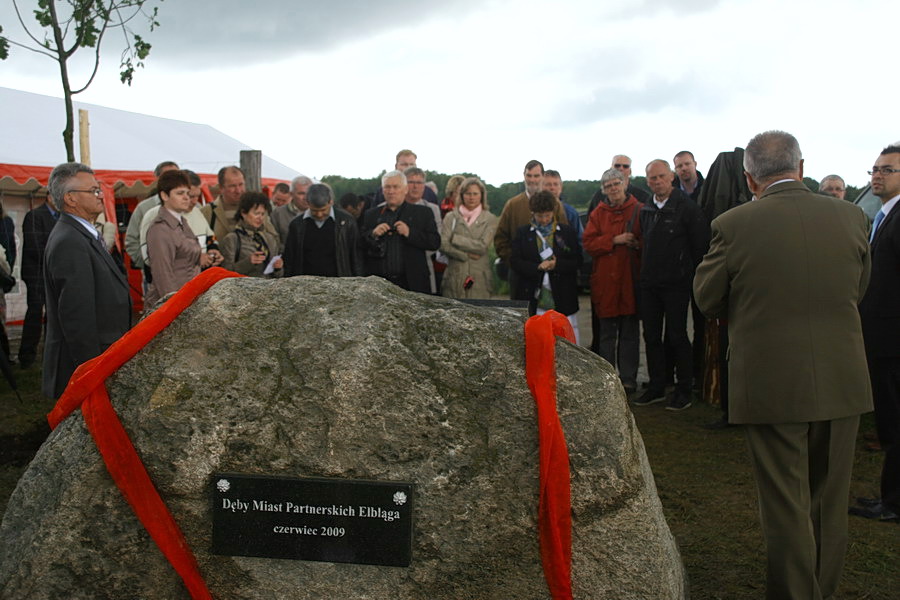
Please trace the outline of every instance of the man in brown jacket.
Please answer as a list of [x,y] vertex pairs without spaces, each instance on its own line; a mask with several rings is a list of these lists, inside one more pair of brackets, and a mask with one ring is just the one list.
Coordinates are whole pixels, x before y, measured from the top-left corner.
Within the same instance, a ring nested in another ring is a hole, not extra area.
[[[519,228],[530,223],[532,217],[529,205],[529,198],[541,190],[544,170],[542,163],[536,160],[531,160],[525,165],[524,174],[525,191],[509,199],[503,207],[494,239],[494,244],[497,255],[504,264],[508,265],[511,254],[513,237]],[[558,223],[569,224],[562,205],[558,200],[554,216]],[[510,270],[510,290],[512,295],[514,273]]]
[[832,597],[839,583],[847,542],[847,500],[859,415],[872,409],[858,305],[868,284],[870,267],[866,217],[859,208],[843,201],[811,193],[802,182],[803,164],[797,139],[785,132],[771,131],[757,135],[748,143],[744,157],[745,178],[756,200],[727,211],[713,221],[711,248],[696,271],[694,290],[698,307],[710,318],[727,317],[729,338],[729,420],[744,425],[757,485],[762,525],[768,551],[767,598],[801,598],[813,600]]

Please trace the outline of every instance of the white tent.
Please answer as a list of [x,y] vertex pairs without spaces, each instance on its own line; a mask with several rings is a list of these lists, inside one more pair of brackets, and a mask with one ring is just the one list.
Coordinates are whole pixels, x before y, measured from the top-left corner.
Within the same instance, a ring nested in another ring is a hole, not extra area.
[[[173,160],[183,168],[197,172],[206,185],[215,184],[215,174],[221,167],[239,163],[241,150],[251,150],[249,146],[209,126],[151,116],[84,103],[74,102],[76,119],[78,109],[87,109],[89,114],[91,165],[97,172],[98,181],[112,191],[116,199],[145,197],[154,180],[152,169],[163,160]],[[0,87],[0,198],[4,211],[15,222],[17,255],[21,257],[22,242],[21,227],[25,213],[43,202],[46,195],[46,185],[51,168],[67,160],[61,134],[66,123],[63,99]],[[276,180],[287,181],[299,175],[298,171],[263,155],[262,172],[263,185],[273,186]],[[19,283],[7,296],[7,323],[23,319],[25,309],[25,286]],[[20,281],[20,258],[16,259],[13,275]],[[76,120],[75,137],[78,155],[78,128]]]
[[[93,167],[102,169],[148,171],[164,160],[175,160],[181,167],[200,173],[216,173],[221,167],[238,163],[240,150],[251,150],[249,146],[209,126],[140,114],[75,101],[74,106],[76,122],[75,135],[76,156],[78,149],[77,117],[79,108],[89,110],[91,161]],[[41,166],[54,166],[66,161],[61,133],[65,125],[65,112],[63,99],[0,87],[0,140],[0,163]],[[301,173],[263,155],[262,177],[289,180]]]

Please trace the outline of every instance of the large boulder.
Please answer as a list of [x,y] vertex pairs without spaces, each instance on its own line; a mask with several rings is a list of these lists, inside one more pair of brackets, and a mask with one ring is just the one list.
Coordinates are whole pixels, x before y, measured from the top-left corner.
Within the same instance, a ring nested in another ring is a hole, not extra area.
[[[538,443],[535,406],[525,379],[523,316],[510,309],[477,307],[442,298],[409,293],[378,279],[297,278],[281,280],[231,279],[215,285],[107,382],[112,402],[161,495],[186,536],[214,598],[220,599],[546,599],[549,595],[540,560],[537,529]],[[13,492],[0,529],[0,597],[11,599],[179,599],[189,595],[112,482],[78,411],[52,433]],[[686,597],[684,575],[677,547],[664,519],[643,445],[614,370],[590,352],[561,340],[557,342],[558,405],[570,453],[573,527],[573,584],[575,598],[673,599]],[[284,476],[406,481],[416,484],[411,565],[399,567],[215,555],[211,553],[211,474],[224,472]]]

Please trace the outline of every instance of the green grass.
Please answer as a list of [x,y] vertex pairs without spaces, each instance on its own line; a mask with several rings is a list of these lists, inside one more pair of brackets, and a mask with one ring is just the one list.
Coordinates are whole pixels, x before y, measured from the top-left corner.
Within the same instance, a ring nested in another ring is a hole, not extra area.
[[[679,544],[688,575],[692,599],[755,600],[764,596],[765,552],[758,520],[756,494],[742,431],[737,427],[712,432],[701,426],[719,417],[716,409],[700,403],[681,413],[666,411],[663,404],[635,409],[635,416],[643,437],[667,520]],[[895,600],[900,597],[900,524],[875,523],[856,518],[850,518],[850,542],[843,580],[834,600]],[[31,456],[48,431],[45,416],[54,404],[40,394],[40,371],[36,367],[23,372],[16,369],[23,401],[19,402],[4,383],[0,382],[0,513],[4,512],[8,498]],[[851,496],[876,495],[882,455],[865,451],[859,443],[851,492]],[[872,415],[863,418],[861,432],[874,431]]]

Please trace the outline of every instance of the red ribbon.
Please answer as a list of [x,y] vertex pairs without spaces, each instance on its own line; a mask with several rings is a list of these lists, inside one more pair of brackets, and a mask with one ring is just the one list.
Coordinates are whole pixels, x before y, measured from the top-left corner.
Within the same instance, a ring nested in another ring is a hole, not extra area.
[[540,465],[539,528],[540,547],[544,573],[553,600],[572,600],[571,571],[571,498],[569,460],[565,438],[557,410],[556,395],[555,346],[557,335],[575,343],[575,336],[570,322],[565,316],[555,311],[549,311],[541,315],[532,317],[525,323],[526,378],[537,408]]
[[211,595],[200,572],[196,560],[181,531],[156,489],[110,401],[105,384],[106,379],[138,352],[202,294],[221,279],[241,276],[221,268],[210,268],[187,283],[153,313],[139,323],[99,356],[84,363],[76,369],[65,391],[48,417],[51,428],[55,428],[78,407],[113,480],[157,546],[182,579],[191,597],[196,600],[212,600]]

